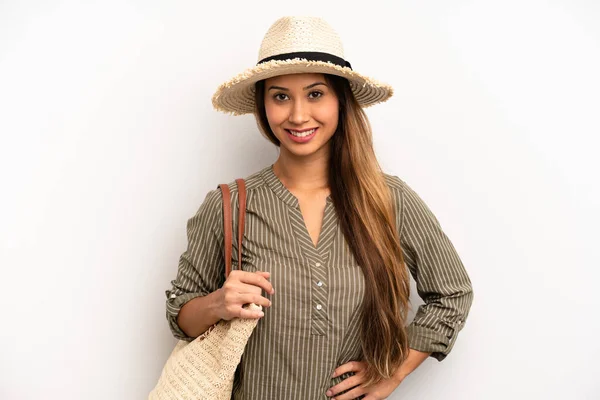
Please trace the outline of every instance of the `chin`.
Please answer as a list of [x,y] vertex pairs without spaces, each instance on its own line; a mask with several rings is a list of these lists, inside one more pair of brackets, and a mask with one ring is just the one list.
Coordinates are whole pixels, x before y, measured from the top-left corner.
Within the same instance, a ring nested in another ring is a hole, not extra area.
[[292,154],[297,157],[306,157],[311,156],[317,153],[324,151],[327,143],[320,143],[318,144],[312,143],[309,145],[295,145],[288,146],[287,144],[284,146],[287,152]]

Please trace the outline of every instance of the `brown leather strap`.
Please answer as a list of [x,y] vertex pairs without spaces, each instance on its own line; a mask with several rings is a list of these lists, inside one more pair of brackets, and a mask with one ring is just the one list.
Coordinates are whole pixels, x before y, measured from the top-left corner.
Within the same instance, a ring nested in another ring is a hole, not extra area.
[[230,192],[229,187],[225,184],[220,184],[223,200],[223,216],[224,238],[224,254],[226,269],[225,278],[227,278],[231,270],[232,256],[232,216],[230,196]]
[[[220,184],[219,186],[222,192],[223,200],[224,247],[225,267],[225,280],[229,275],[232,268],[232,211],[230,190],[227,184]],[[238,186],[239,219],[238,217],[238,269],[241,269],[243,233],[244,233],[246,205],[246,191],[244,179],[235,179]]]
[[245,222],[246,200],[246,194],[245,183],[243,179],[235,179],[238,187],[238,201],[239,207],[238,230],[238,269],[242,270],[242,249],[244,229]]

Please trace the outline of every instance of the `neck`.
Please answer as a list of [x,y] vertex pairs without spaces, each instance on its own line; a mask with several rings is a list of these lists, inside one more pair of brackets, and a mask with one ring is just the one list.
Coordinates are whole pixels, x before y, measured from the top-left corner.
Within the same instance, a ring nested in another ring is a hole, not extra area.
[[328,158],[324,157],[313,158],[309,160],[307,159],[289,158],[281,155],[273,165],[273,170],[275,174],[289,190],[300,192],[316,192],[323,191],[329,194],[328,173]]

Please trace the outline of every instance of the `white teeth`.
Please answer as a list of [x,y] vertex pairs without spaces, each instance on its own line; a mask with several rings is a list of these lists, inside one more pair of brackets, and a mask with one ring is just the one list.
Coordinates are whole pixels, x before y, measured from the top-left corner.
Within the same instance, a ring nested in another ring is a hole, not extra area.
[[293,135],[297,137],[305,137],[312,134],[316,129],[311,129],[311,130],[303,132],[299,132],[290,130],[287,131],[289,132]]

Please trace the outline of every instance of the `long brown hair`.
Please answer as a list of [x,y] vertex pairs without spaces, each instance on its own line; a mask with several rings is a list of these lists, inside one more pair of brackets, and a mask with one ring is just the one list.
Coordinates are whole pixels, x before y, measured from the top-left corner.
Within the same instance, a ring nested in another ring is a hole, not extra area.
[[[365,280],[365,291],[362,308],[360,333],[363,359],[367,365],[364,387],[391,377],[408,356],[408,340],[405,324],[409,303],[410,279],[404,263],[399,236],[395,223],[395,212],[391,195],[373,149],[371,125],[364,111],[352,93],[348,80],[341,77],[326,74],[325,78],[336,94],[339,101],[339,116],[337,129],[331,139],[331,149],[328,175],[332,198],[343,234],[357,262],[361,266]],[[281,144],[269,127],[264,101],[264,80],[255,84],[255,116],[261,133],[278,148]]]

